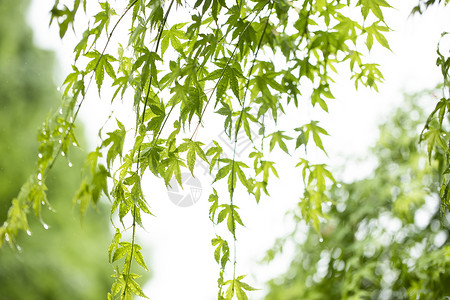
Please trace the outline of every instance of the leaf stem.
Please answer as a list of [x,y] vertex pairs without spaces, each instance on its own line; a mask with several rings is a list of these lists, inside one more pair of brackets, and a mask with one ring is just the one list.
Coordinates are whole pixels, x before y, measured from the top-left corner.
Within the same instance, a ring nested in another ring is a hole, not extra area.
[[[225,72],[229,65],[232,58],[233,58],[236,51],[241,41],[241,38],[248,28],[253,22],[262,10],[265,7],[262,7],[255,15],[252,20],[252,21],[249,22],[241,33],[239,37],[239,39],[234,48],[233,51],[221,73],[221,74],[214,87],[203,109],[201,114],[197,125],[191,137],[191,141],[196,134],[203,119],[203,117],[215,91],[216,90],[218,85],[223,77]],[[266,2],[270,4],[270,1]]]
[[128,266],[127,272],[123,275],[126,275],[125,282],[125,286],[123,294],[123,297],[126,297],[126,293],[128,288],[128,283],[130,275],[132,262],[134,253],[135,240],[136,220],[136,206],[137,205],[133,204],[133,215],[132,234],[131,251],[130,260]]
[[[126,276],[125,281],[125,287],[123,293],[123,297],[126,297],[126,293],[128,288],[128,284],[130,276],[132,262],[134,254],[136,225],[136,204],[133,203],[133,216],[132,233],[131,250],[130,259],[126,273],[124,275]],[[168,17],[170,11],[175,0],[172,0],[161,24],[159,30],[157,43],[155,48],[155,52],[157,52],[159,48],[161,38],[164,27]],[[150,90],[153,77],[154,76],[150,75],[148,89],[147,89],[145,101],[141,120],[141,124],[143,124],[145,119],[146,107],[147,107]],[[139,172],[140,161],[139,159],[142,146],[140,144],[138,151],[138,159],[136,165],[137,172]],[[149,61],[151,57],[149,52]],[[136,128],[136,132],[139,130]],[[161,127],[160,131],[163,129]]]
[[234,284],[236,277],[237,251],[236,246],[237,242],[235,230],[235,225],[234,206],[233,202],[234,198],[234,181],[236,180],[234,171],[235,167],[235,163],[237,146],[237,138],[240,127],[242,120],[243,113],[245,109],[246,94],[249,88],[250,77],[253,69],[260,49],[262,45],[263,38],[268,25],[270,15],[272,14],[273,3],[271,2],[269,13],[267,17],[266,23],[259,41],[251,67],[249,71],[249,75],[247,79],[246,89],[244,93],[244,97],[242,100],[242,109],[240,113],[238,121],[235,132],[235,137],[233,153],[231,172],[230,202],[232,223],[233,235],[233,280],[232,285],[233,293],[234,295]]
[[[162,23],[159,29],[157,42],[156,47],[154,52],[158,51],[162,35],[163,30],[165,25],[166,24],[169,13],[175,0],[172,0],[169,6],[168,10],[167,10]],[[145,115],[146,108],[148,104],[149,95],[151,87],[153,76],[154,75],[150,74],[149,82],[148,86],[144,103],[144,106],[141,120],[141,124],[143,124],[144,123]],[[150,54],[149,52],[149,58],[148,58],[150,61]]]

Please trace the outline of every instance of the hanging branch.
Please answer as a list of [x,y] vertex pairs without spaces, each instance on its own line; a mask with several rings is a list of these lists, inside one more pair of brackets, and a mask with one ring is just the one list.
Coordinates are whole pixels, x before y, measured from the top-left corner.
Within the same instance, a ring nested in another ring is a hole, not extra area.
[[[193,175],[196,161],[199,157],[209,165],[211,174],[215,166],[224,163],[215,174],[215,182],[226,177],[230,198],[228,203],[219,205],[219,196],[214,188],[209,200],[211,204],[209,216],[215,225],[225,221],[233,239],[233,276],[231,280],[224,281],[226,265],[230,258],[228,241],[218,236],[211,241],[215,247],[214,258],[220,266],[219,299],[248,299],[246,292],[254,289],[243,281],[244,275],[236,276],[237,252],[236,223],[244,226],[235,205],[235,189],[238,179],[258,203],[262,191],[268,195],[266,188],[270,172],[278,177],[274,164],[265,160],[262,151],[255,150],[248,158],[254,158],[255,177],[262,173],[263,181],[247,178],[242,168],[248,168],[246,162],[237,160],[237,137],[242,126],[249,140],[253,142],[255,135],[250,132],[250,126],[261,125],[261,146],[268,141],[271,153],[277,147],[290,155],[292,137],[282,129],[267,135],[264,130],[264,114],[271,109],[274,115],[285,111],[282,95],[293,98],[296,108],[300,97],[309,97],[312,106],[318,103],[322,110],[327,111],[327,99],[333,99],[327,68],[349,61],[355,85],[361,84],[375,88],[382,76],[376,64],[366,62],[360,49],[351,49],[349,45],[360,45],[363,38],[369,51],[375,39],[380,45],[390,48],[382,33],[390,30],[384,24],[381,7],[390,7],[386,2],[360,1],[355,5],[361,9],[364,27],[345,15],[345,5],[335,1],[316,1],[306,0],[301,3],[262,1],[228,3],[224,0],[210,1],[196,1],[193,7],[176,2],[181,9],[189,7],[189,20],[185,23],[178,22],[166,30],[168,17],[176,1],[172,0],[166,10],[164,1],[131,0],[108,35],[107,29],[111,16],[116,14],[108,2],[99,2],[100,10],[94,17],[96,27],[86,30],[79,44],[75,47],[76,61],[80,55],[90,60],[83,70],[73,66],[73,72],[66,77],[64,97],[72,90],[73,95],[62,105],[65,112],[46,122],[39,136],[41,142],[37,176],[31,176],[9,209],[7,222],[0,228],[0,246],[5,239],[13,246],[19,230],[28,230],[26,214],[31,206],[40,219],[41,202],[48,206],[44,181],[59,155],[68,151],[70,142],[77,144],[74,133],[74,124],[94,77],[100,93],[106,72],[117,88],[112,99],[121,91],[122,98],[128,86],[134,88],[134,110],[136,115],[133,147],[123,154],[127,130],[122,121],[117,119],[117,128],[106,133],[101,145],[88,154],[83,173],[83,181],[74,198],[83,216],[90,202],[95,206],[103,194],[111,200],[111,218],[116,211],[124,230],[117,228],[108,250],[111,264],[124,258],[123,269],[116,268],[109,298],[131,299],[132,294],[146,297],[137,282],[138,274],[131,273],[131,267],[135,262],[147,271],[140,245],[136,241],[136,225],[142,226],[141,212],[152,215],[144,196],[141,182],[147,168],[167,186],[174,177],[181,186],[181,169],[188,169]],[[213,109],[220,105],[215,116],[224,118],[225,131],[234,144],[232,158],[224,158],[222,144],[215,141],[194,141],[215,93],[217,98]],[[325,194],[326,181],[332,180],[332,174],[321,164],[311,164],[305,159],[297,165],[303,167],[303,180],[307,185],[305,193]],[[321,137],[328,134],[315,120],[295,128],[286,129],[298,133],[294,148],[315,146],[318,150],[325,152]],[[131,10],[132,14],[127,49],[133,50],[129,58],[120,43],[118,59],[105,51],[109,49],[113,34]],[[312,203],[312,196],[299,202],[300,214],[318,230],[320,223],[322,198]],[[73,20],[81,0],[76,0],[74,9],[58,9],[56,0],[51,17],[57,19],[62,37]],[[287,63],[274,66],[272,61],[257,61],[261,49],[266,45],[277,55],[282,54]],[[101,35],[107,40],[102,52],[86,50],[90,36],[95,38],[91,45],[94,49]],[[157,54],[160,49],[163,54],[169,46],[178,53],[177,61],[163,60]],[[311,95],[300,95],[300,79],[310,80],[314,89]],[[179,116],[167,138],[160,138],[167,127],[169,118],[178,113],[175,108],[179,109]],[[147,48],[148,32],[157,28],[156,37],[152,38],[153,52]],[[187,132],[184,125],[189,124],[190,131],[193,116],[199,120],[192,132]],[[122,241],[122,233],[131,229],[131,242]],[[171,98],[168,102],[159,99],[160,93],[166,97],[165,91],[170,92]],[[230,104],[234,101],[238,102],[241,110],[234,112]],[[132,217],[131,226],[125,228],[124,221],[125,216]],[[259,110],[255,115],[248,113],[251,103]],[[107,188],[108,178],[112,178],[113,188]],[[206,144],[214,145],[205,151],[200,147]],[[92,72],[85,89],[85,77]],[[263,11],[268,12],[267,18],[260,17]],[[204,87],[212,87],[209,96]],[[294,30],[294,34],[287,34],[287,28]],[[180,141],[184,133],[191,136]],[[158,80],[159,71],[166,75]],[[372,24],[368,24],[368,19],[376,19]],[[105,156],[105,166],[99,162]],[[251,102],[246,104],[249,91]],[[243,75],[249,65],[248,76]],[[237,123],[232,121],[238,115]]]

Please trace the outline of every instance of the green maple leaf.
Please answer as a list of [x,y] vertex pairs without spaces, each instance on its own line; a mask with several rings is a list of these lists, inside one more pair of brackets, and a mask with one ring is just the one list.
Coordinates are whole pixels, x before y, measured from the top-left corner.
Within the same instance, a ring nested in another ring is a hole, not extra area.
[[203,160],[209,164],[208,160],[204,152],[201,148],[201,146],[205,144],[199,142],[195,142],[189,139],[184,139],[185,143],[182,144],[177,148],[179,152],[183,152],[187,151],[187,163],[188,167],[191,172],[192,176],[193,175],[193,171],[195,164],[197,155]]
[[284,140],[290,140],[293,138],[283,134],[285,132],[283,131],[277,131],[273,133],[268,136],[271,136],[270,145],[270,150],[272,151],[276,144],[285,152],[288,154],[289,154],[289,152]]
[[121,158],[122,156],[123,148],[126,132],[124,125],[119,121],[117,119],[116,121],[119,128],[112,132],[107,133],[109,137],[103,141],[102,146],[102,147],[106,147],[110,145],[111,145],[109,151],[108,149],[107,157],[107,161],[108,169],[111,165],[111,164],[117,156],[118,154]]
[[86,72],[94,71],[94,72],[99,94],[100,94],[102,84],[103,84],[104,77],[105,71],[112,79],[116,79],[116,75],[113,67],[110,62],[118,61],[114,57],[108,54],[103,54],[103,55],[96,50],[84,54],[84,56],[93,59],[86,65]]
[[165,166],[164,177],[165,182],[166,186],[169,186],[169,182],[174,175],[176,179],[180,185],[181,187],[182,185],[181,172],[181,167],[186,167],[186,166],[182,160],[176,155],[172,152],[170,152],[167,158],[163,161],[162,162],[163,166]]
[[320,136],[323,135],[329,135],[327,131],[321,127],[317,125],[319,123],[316,121],[311,121],[310,123],[303,126],[304,132],[304,136],[303,141],[305,142],[305,146],[308,143],[310,135],[312,135],[314,141],[317,147],[318,147],[325,153],[326,153],[325,149],[324,149],[322,140]]
[[161,47],[161,53],[164,54],[167,49],[169,45],[169,42],[175,50],[180,51],[182,50],[182,45],[180,41],[180,39],[184,39],[185,35],[185,32],[179,29],[183,27],[183,26],[188,23],[182,23],[172,26],[169,30],[165,30],[162,32]]

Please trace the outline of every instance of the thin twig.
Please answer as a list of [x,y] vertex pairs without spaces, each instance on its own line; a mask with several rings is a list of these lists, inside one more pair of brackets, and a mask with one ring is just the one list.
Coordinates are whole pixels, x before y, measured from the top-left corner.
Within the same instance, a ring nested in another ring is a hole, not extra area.
[[[102,57],[103,57],[109,43],[116,28],[121,21],[131,8],[136,4],[138,0],[134,0],[126,9],[122,14],[119,19],[115,24],[108,37],[106,43],[96,64],[94,67],[86,89],[82,94],[82,98],[75,112],[67,130],[57,151],[51,162],[45,171],[45,174],[42,174],[42,181],[46,178],[60,154],[64,143],[67,139],[71,131],[74,127],[74,124],[76,120],[81,107],[86,97],[87,92],[89,89],[92,82],[93,77]],[[67,115],[66,118],[67,120]]]
[[[124,293],[123,291],[123,296],[125,296],[128,288],[128,283],[130,275],[131,268],[134,252],[135,240],[136,218],[136,204],[133,204],[133,223],[132,225],[133,229],[132,234],[131,251],[130,260],[127,271],[126,275]],[[175,0],[172,0],[161,24],[158,34],[157,45],[156,43],[155,52],[158,51],[163,30],[168,17],[170,11]],[[147,91],[142,115],[141,124],[144,124],[146,109],[147,105],[153,77],[150,73],[149,83]],[[139,172],[140,160],[139,161],[142,145],[140,145],[138,151],[138,159],[136,165],[136,172]],[[149,60],[151,58],[149,52]]]
[[[265,7],[262,7],[255,15],[254,17],[246,26],[239,37],[239,39],[235,46],[231,55],[227,61],[227,62],[212,91],[210,96],[207,101],[204,108],[203,109],[201,114],[197,125],[191,137],[191,141],[198,130],[201,123],[203,119],[203,117],[210,102],[218,85],[223,77],[224,74],[229,65],[229,64],[235,53],[241,41],[241,38],[248,28],[253,22],[262,10]],[[267,2],[270,3],[270,1]]]
[[271,3],[265,26],[259,41],[251,67],[249,71],[249,75],[247,79],[246,89],[244,93],[244,97],[242,101],[242,109],[240,113],[237,125],[235,131],[235,139],[234,144],[232,164],[231,171],[231,178],[230,201],[231,213],[233,233],[233,256],[234,254],[233,263],[233,291],[234,289],[234,283],[236,276],[237,253],[236,246],[235,222],[234,211],[234,206],[233,202],[234,196],[234,182],[236,179],[234,174],[237,145],[237,138],[240,127],[242,120],[243,113],[245,109],[246,94],[249,88],[250,77],[253,69],[260,49],[262,45],[263,38],[268,25],[270,15],[272,14],[273,3]]

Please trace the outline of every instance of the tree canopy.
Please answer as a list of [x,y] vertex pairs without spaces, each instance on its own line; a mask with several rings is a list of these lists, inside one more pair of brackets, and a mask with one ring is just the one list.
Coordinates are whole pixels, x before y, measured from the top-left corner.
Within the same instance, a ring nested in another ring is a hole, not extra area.
[[[16,247],[19,233],[29,231],[28,214],[30,210],[40,219],[42,206],[48,206],[46,181],[59,156],[70,157],[73,148],[79,147],[74,127],[81,107],[95,92],[105,99],[105,87],[113,87],[113,95],[106,100],[113,103],[122,101],[134,109],[134,124],[130,125],[115,112],[104,122],[116,125],[113,130],[100,129],[98,147],[86,155],[83,171],[83,179],[74,199],[83,217],[90,205],[97,207],[102,196],[109,199],[115,233],[108,250],[110,262],[115,265],[114,281],[107,299],[130,299],[135,295],[145,297],[138,280],[141,271],[148,269],[136,236],[144,214],[152,215],[150,208],[153,198],[143,193],[143,175],[149,174],[153,180],[169,186],[172,178],[182,185],[181,171],[186,170],[195,176],[197,161],[205,161],[214,179],[209,199],[210,205],[209,216],[217,231],[211,242],[215,249],[213,254],[218,266],[218,299],[247,299],[248,292],[254,290],[243,274],[236,272],[236,254],[239,249],[237,234],[245,224],[239,209],[239,201],[251,197],[258,203],[263,195],[269,195],[269,178],[277,177],[276,162],[268,160],[268,154],[275,151],[284,152],[301,171],[304,191],[299,197],[297,215],[314,228],[318,237],[323,236],[321,225],[328,216],[323,204],[330,201],[330,189],[337,183],[327,165],[310,153],[327,153],[322,138],[329,134],[318,118],[321,112],[328,112],[328,104],[333,98],[333,79],[343,67],[348,68],[356,88],[364,86],[376,89],[383,78],[376,61],[371,61],[370,50],[375,47],[390,48],[385,35],[390,29],[383,13],[392,6],[385,0],[340,1],[336,0],[305,1],[265,0],[244,1],[208,0],[194,2],[149,0],[129,0],[128,4],[77,0],[66,3],[56,0],[51,12],[50,23],[58,26],[61,39],[72,28],[77,30],[81,37],[74,49],[73,71],[64,80],[61,108],[47,118],[39,132],[38,159],[33,173],[12,202],[6,220],[0,230],[0,245],[6,241]],[[448,102],[444,97],[432,115],[439,112],[439,122],[428,121],[422,136],[429,144],[430,158],[436,144],[438,153],[447,153],[446,133],[442,128]],[[204,127],[217,125],[218,121],[228,137],[227,141],[207,140],[202,134]],[[239,150],[238,136],[241,132],[252,144],[252,151],[244,158],[236,155]],[[450,62],[440,55],[438,62],[446,79]],[[448,207],[448,182],[444,181],[442,196]],[[224,147],[229,143],[234,150],[231,157],[224,156]],[[419,12],[436,1],[419,2]],[[88,23],[78,24],[80,14],[87,14]],[[129,34],[124,37],[115,36],[120,27]],[[293,124],[282,124],[281,117],[296,120]],[[300,114],[307,107],[313,112],[307,116]],[[430,130],[436,122],[437,130]]]
[[421,98],[430,97],[432,93],[428,92],[406,97],[401,109],[397,110],[390,121],[380,127],[380,139],[372,150],[378,161],[378,167],[370,177],[337,187],[332,189],[330,198],[333,204],[327,207],[329,219],[321,228],[322,239],[311,229],[304,231],[304,223],[298,215],[299,227],[283,239],[278,240],[277,247],[268,252],[267,259],[271,260],[276,255],[280,254],[286,241],[302,241],[295,246],[295,257],[287,272],[269,283],[267,299],[442,299],[450,294],[450,286],[445,283],[450,282],[450,249],[448,235],[450,220],[448,216],[440,219],[438,185],[440,175],[439,160],[434,158],[430,164],[426,163],[426,147],[417,143],[417,135],[425,120],[424,109],[419,103]]

